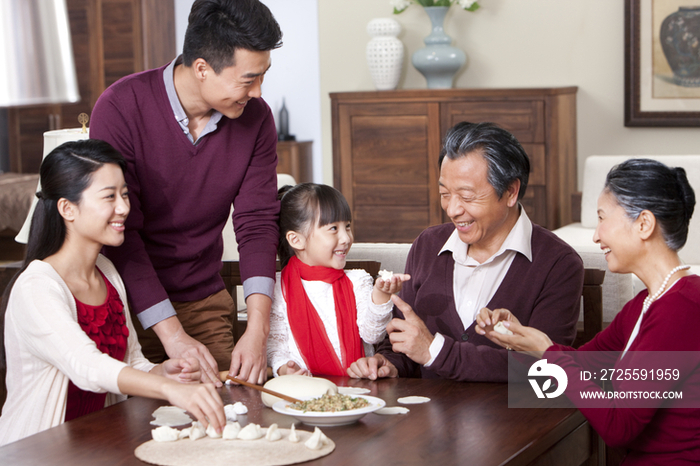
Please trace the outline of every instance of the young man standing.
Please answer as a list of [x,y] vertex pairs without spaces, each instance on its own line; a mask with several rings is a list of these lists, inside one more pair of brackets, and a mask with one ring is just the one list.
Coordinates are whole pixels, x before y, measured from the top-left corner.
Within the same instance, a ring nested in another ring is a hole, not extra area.
[[[104,251],[115,264],[125,282],[145,356],[155,362],[168,357],[196,357],[203,366],[203,380],[219,384],[217,368],[255,384],[264,382],[266,371],[265,352],[275,272],[279,204],[276,198],[276,130],[271,110],[261,98],[261,84],[270,64],[270,51],[281,45],[282,32],[268,8],[257,0],[195,0],[191,10],[182,55],[164,67],[127,76],[106,89],[95,105],[91,122],[91,137],[108,141],[124,155],[129,165],[126,176],[132,209],[126,223],[126,240],[122,246]],[[233,203],[234,228],[239,249],[241,272],[249,315],[247,330],[234,347],[231,316],[235,306],[219,275],[223,248],[222,231]]]

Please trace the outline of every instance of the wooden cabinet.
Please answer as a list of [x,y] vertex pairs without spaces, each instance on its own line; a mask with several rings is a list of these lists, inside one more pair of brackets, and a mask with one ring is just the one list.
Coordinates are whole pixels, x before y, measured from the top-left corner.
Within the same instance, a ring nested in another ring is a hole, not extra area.
[[106,88],[123,76],[162,65],[175,57],[174,0],[67,0],[67,4],[78,83],[81,101],[75,104],[47,105],[10,109],[8,113],[10,164],[10,171],[25,173],[37,173],[42,159],[43,151],[43,133],[50,130],[79,127],[77,116],[83,112],[90,114],[97,99]]
[[424,228],[447,221],[443,216],[438,193],[438,161],[442,139],[449,128],[462,121],[480,122],[489,121],[504,127],[516,136],[530,157],[531,169],[527,190],[522,202],[532,221],[548,228],[553,229],[571,222],[571,195],[577,187],[576,108],[576,87],[537,89],[475,89],[417,90],[331,93],[332,111],[334,186],[344,194],[352,208],[355,240],[366,242],[412,242]]
[[292,175],[297,183],[309,182],[313,181],[312,152],[312,141],[278,141],[277,146],[278,163],[277,168],[277,173]]

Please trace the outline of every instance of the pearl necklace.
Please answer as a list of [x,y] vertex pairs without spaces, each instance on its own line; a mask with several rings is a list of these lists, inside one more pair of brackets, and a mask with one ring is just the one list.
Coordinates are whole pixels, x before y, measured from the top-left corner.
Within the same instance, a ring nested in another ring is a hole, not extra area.
[[659,298],[665,289],[669,281],[674,274],[679,271],[684,270],[690,269],[690,265],[679,265],[671,270],[662,283],[660,287],[654,295],[648,295],[645,299],[643,303],[643,314],[649,308],[652,302]]

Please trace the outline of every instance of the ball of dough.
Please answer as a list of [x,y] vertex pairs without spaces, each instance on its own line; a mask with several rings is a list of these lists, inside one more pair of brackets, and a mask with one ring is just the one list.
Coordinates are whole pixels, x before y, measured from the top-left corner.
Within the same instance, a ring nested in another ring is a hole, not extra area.
[[[284,375],[272,379],[265,383],[264,387],[273,391],[296,398],[310,397],[312,398],[319,397],[325,394],[333,395],[338,393],[338,387],[332,382],[326,379],[299,375]],[[261,393],[262,400],[266,407],[270,407],[282,399],[266,393]]]

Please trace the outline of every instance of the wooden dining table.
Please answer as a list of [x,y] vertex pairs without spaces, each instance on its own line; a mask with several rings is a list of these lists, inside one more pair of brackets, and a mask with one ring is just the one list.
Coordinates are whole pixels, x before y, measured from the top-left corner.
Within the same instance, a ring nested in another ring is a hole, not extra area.
[[[352,425],[321,428],[335,443],[337,448],[329,455],[304,464],[311,465],[458,465],[567,465],[598,464],[598,439],[581,413],[576,408],[508,408],[508,384],[488,383],[463,383],[444,380],[418,379],[384,379],[377,381],[351,379],[347,377],[327,377],[339,386],[353,386],[370,389],[370,395],[384,399],[388,406],[400,406],[396,399],[408,396],[421,396],[431,398],[427,403],[406,405],[410,411],[405,414],[390,415],[368,414]],[[134,397],[126,401],[47,430],[0,448],[0,464],[17,466],[56,465],[82,466],[111,465],[145,465],[134,454],[135,448],[151,439],[152,411],[168,402]],[[219,392],[225,404],[240,401],[248,407],[248,414],[239,417],[240,424],[255,423],[265,427],[277,422],[280,428],[288,428],[296,420],[264,406],[259,392],[251,388],[236,385],[222,387]],[[313,427],[297,423],[296,428],[313,432]]]

